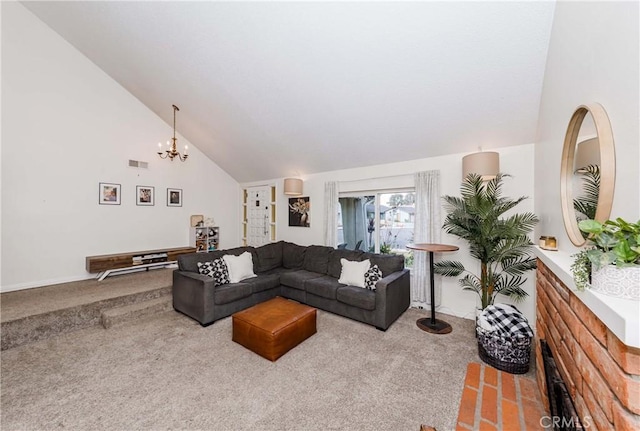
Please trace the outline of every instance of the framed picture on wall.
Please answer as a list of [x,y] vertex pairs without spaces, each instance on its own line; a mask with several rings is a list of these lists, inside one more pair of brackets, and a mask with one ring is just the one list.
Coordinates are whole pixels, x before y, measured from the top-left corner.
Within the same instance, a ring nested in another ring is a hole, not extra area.
[[181,207],[182,205],[182,189],[168,188],[167,189],[167,206],[174,207]]
[[310,227],[310,221],[309,217],[310,207],[310,197],[299,197],[295,198],[289,198],[289,226]]
[[121,185],[113,183],[104,183],[100,182],[99,185],[99,204],[104,205],[120,205],[121,201]]
[[150,186],[136,186],[136,201],[137,205],[142,206],[154,206],[154,187]]

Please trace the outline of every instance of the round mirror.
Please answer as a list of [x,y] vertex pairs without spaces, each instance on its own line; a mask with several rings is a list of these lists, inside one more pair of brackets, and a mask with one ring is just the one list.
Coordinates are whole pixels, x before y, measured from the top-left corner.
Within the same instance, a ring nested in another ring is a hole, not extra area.
[[585,237],[578,227],[578,221],[585,219],[593,219],[603,222],[609,219],[612,204],[615,181],[615,157],[614,144],[611,126],[605,110],[599,103],[578,106],[569,123],[565,137],[561,165],[561,193],[563,218],[566,231],[572,243],[577,246],[585,245]]

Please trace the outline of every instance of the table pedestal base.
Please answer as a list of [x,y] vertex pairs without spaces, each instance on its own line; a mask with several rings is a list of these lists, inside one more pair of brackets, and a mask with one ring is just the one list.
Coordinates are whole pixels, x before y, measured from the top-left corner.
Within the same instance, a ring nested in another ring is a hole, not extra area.
[[438,334],[446,334],[452,332],[452,329],[451,325],[444,321],[438,319],[434,319],[436,322],[432,323],[431,317],[424,318],[418,319],[416,323],[418,327],[424,331],[431,333]]

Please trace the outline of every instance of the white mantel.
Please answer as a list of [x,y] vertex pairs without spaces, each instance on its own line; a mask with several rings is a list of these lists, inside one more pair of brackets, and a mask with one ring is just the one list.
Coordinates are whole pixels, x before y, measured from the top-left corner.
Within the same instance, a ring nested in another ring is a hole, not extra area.
[[640,348],[640,301],[617,298],[601,294],[588,289],[581,291],[577,290],[570,267],[574,260],[570,254],[561,250],[557,251],[547,251],[535,246],[537,257],[571,290],[625,345],[636,348]]

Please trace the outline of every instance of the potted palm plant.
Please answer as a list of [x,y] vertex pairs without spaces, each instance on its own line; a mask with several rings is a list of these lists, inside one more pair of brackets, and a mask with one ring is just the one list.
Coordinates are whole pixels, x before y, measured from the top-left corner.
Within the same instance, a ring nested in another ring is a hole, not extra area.
[[630,299],[640,300],[640,221],[631,224],[620,217],[615,220],[608,220],[603,223],[593,220],[583,220],[578,225],[581,231],[588,235],[587,239],[590,247],[580,251],[571,267],[576,285],[579,290],[583,290],[588,287],[607,295]]
[[468,241],[471,255],[480,261],[480,274],[475,274],[470,271],[459,261],[445,260],[435,264],[434,272],[444,276],[457,277],[463,275],[459,282],[463,289],[474,291],[480,296],[481,310],[492,304],[498,294],[505,295],[516,301],[523,300],[528,294],[521,286],[526,280],[524,273],[537,267],[535,258],[531,253],[532,242],[529,236],[538,220],[535,214],[528,212],[520,214],[505,215],[511,210],[528,197],[523,196],[515,199],[502,196],[502,179],[510,175],[499,174],[492,180],[484,183],[478,174],[469,174],[464,180],[461,186],[461,197],[444,196],[445,206],[448,212],[443,227],[448,233]]

